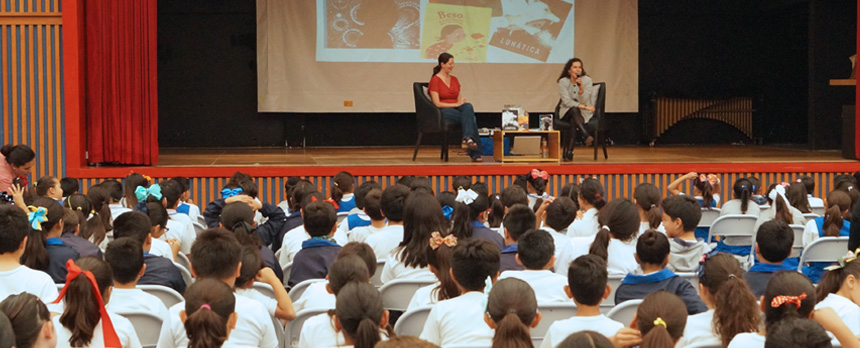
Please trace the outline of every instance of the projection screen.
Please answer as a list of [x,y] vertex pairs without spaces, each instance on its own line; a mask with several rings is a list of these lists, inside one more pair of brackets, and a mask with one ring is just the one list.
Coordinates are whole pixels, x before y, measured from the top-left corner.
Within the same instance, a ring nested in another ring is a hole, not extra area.
[[566,61],[573,57],[582,58],[586,72],[596,82],[607,82],[607,112],[638,112],[638,13],[637,0],[257,0],[258,111],[323,113],[342,112],[414,112],[412,82],[429,81],[440,51],[454,54],[455,67],[452,73],[460,80],[463,94],[479,112],[500,112],[505,105],[516,104],[533,111],[552,111],[558,100],[557,80]]

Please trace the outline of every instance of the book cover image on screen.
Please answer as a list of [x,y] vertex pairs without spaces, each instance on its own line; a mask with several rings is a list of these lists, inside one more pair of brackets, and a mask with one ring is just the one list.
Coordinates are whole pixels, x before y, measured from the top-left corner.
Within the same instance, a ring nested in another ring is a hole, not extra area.
[[507,24],[496,29],[490,40],[491,45],[518,54],[546,62],[555,42],[571,11],[573,4],[559,0],[544,0],[540,1],[518,0],[502,0],[503,17]]
[[487,57],[487,40],[492,12],[491,8],[442,4],[438,3],[430,3],[426,6],[421,43],[422,58],[435,59],[443,52],[447,52],[453,55],[458,62],[485,62]]
[[325,4],[325,18],[326,24],[325,39],[325,47],[333,49],[346,48],[397,49],[417,49],[419,45],[419,0],[327,0]]

